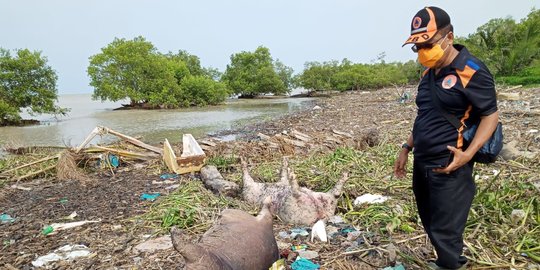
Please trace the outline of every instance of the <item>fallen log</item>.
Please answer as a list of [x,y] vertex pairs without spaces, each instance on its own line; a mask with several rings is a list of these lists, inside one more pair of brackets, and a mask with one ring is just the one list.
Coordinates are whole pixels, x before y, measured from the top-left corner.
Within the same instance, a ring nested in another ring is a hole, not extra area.
[[236,183],[225,180],[215,166],[204,166],[201,170],[201,176],[202,180],[206,187],[216,194],[234,197],[239,194],[240,188]]

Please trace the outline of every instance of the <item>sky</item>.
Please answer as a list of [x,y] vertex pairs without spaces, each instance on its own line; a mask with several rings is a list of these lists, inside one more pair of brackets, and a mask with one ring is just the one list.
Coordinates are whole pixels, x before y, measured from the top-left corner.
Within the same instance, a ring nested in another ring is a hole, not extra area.
[[408,46],[400,47],[409,35],[411,19],[417,11],[426,6],[438,6],[449,12],[456,35],[466,36],[491,19],[511,17],[519,21],[527,15],[533,7],[540,8],[540,0],[455,0],[451,1],[389,0],[368,1],[354,0],[198,0],[191,1],[157,0],[47,0],[0,0],[0,47],[13,50],[23,48],[41,51],[58,75],[58,94],[93,93],[86,71],[89,63],[89,57],[96,54],[116,37],[130,39],[141,35],[155,45],[160,52],[184,50],[199,57],[203,66],[216,68],[224,72],[232,54],[244,51],[252,51],[261,45],[269,48],[273,57],[292,67],[297,73],[302,71],[305,62],[349,59],[354,62],[369,63],[384,51],[387,61],[405,61],[416,58]]

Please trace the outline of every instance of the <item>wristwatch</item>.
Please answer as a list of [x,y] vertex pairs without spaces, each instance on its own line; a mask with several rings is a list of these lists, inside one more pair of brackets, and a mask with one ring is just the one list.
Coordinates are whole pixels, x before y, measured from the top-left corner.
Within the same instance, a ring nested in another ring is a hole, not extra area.
[[408,150],[408,151],[412,151],[413,150],[413,146],[412,148],[409,144],[405,143],[402,145],[402,148],[404,148]]

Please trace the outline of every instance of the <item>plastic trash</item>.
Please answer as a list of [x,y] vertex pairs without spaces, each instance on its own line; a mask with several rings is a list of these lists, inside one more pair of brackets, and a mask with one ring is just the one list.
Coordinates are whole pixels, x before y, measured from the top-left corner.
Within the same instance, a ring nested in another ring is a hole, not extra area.
[[390,266],[387,267],[382,270],[405,270],[405,267],[401,264],[395,266],[394,267]]
[[296,251],[305,250],[307,249],[307,245],[303,244],[299,245],[293,245],[291,248],[292,251]]
[[335,215],[337,216],[333,216],[329,218],[328,222],[332,224],[340,224],[344,223],[343,217]]
[[50,226],[47,226],[43,228],[41,233],[44,235],[47,235],[53,232],[54,230],[54,228],[53,227],[49,225]]
[[309,259],[314,259],[319,257],[319,253],[315,251],[305,250],[300,250],[302,251],[298,251],[298,256],[302,258]]
[[291,228],[291,233],[290,235],[293,239],[297,237],[298,235],[303,236],[308,236],[309,234],[309,233],[306,229],[302,228],[293,228],[292,230]]
[[271,270],[286,270],[286,263],[285,259],[280,259],[272,264],[272,266],[268,269]]
[[72,260],[79,257],[88,257],[91,253],[87,246],[81,245],[66,245],[57,249],[53,252],[46,255],[40,257],[34,261],[32,261],[32,265],[36,267],[42,267],[52,262],[61,261],[67,261]]
[[68,199],[67,198],[63,198],[58,201],[62,204],[64,204],[68,202]]
[[11,223],[15,221],[14,217],[13,219],[9,214],[5,214],[5,213],[0,215],[0,219],[1,223]]
[[284,231],[280,231],[278,234],[280,238],[287,239],[291,238],[291,236],[288,232]]
[[119,165],[119,160],[118,156],[117,156],[113,154],[109,154],[108,156],[109,162],[110,163],[112,167],[117,168]]
[[357,197],[354,202],[355,205],[360,205],[365,203],[370,204],[380,203],[384,202],[389,199],[388,197],[376,194],[364,194],[364,195]]
[[309,260],[304,258],[298,257],[296,261],[291,265],[291,268],[294,270],[313,270],[320,269],[320,265],[316,264]]
[[177,179],[179,178],[178,174],[166,173],[161,175],[160,174],[160,179],[163,180],[173,179]]
[[160,193],[155,193],[149,194],[145,193],[141,195],[140,198],[142,200],[155,201],[160,195]]
[[78,215],[76,211],[75,211],[70,214],[70,215],[65,218],[67,219],[72,220],[76,219],[74,218],[78,216]]
[[346,227],[340,230],[340,234],[343,236],[349,236],[347,235],[351,232],[353,232],[358,231],[354,228],[349,226],[350,227]]
[[312,228],[311,235],[311,240],[313,243],[314,238],[319,238],[321,241],[326,242],[328,241],[325,225],[323,220],[320,220],[316,222]]
[[59,231],[73,228],[78,227],[84,225],[88,223],[94,223],[102,221],[100,220],[83,220],[85,221],[81,221],[66,223],[55,223],[50,225],[43,228],[42,233],[42,234],[46,235],[50,235],[55,234]]

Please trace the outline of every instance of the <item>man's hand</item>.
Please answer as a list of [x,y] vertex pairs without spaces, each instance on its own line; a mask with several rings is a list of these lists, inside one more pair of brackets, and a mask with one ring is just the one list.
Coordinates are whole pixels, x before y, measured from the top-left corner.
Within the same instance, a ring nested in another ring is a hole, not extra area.
[[464,152],[460,149],[458,149],[452,146],[447,146],[448,149],[452,152],[453,158],[452,162],[446,167],[445,168],[441,168],[433,169],[434,172],[439,173],[444,173],[449,174],[454,171],[461,167],[469,162],[472,158],[467,152]]
[[406,167],[408,159],[408,155],[409,151],[408,150],[403,148],[400,152],[397,159],[396,160],[394,166],[394,175],[399,178],[404,178],[406,175]]

